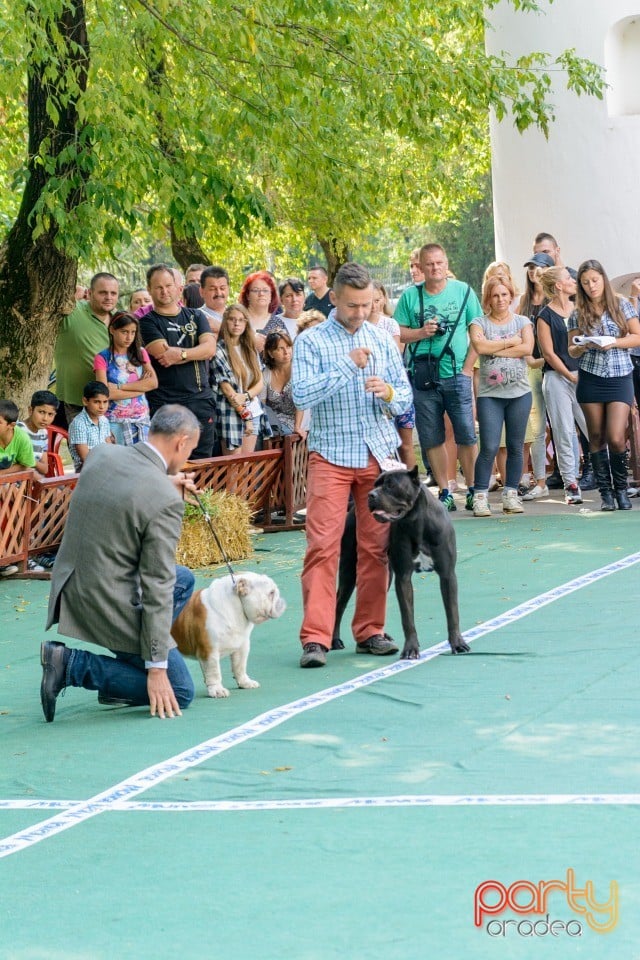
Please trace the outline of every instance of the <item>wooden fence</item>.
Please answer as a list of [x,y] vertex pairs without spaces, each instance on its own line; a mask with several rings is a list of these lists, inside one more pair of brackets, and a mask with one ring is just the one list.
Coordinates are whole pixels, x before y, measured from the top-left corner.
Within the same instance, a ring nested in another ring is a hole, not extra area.
[[304,525],[294,520],[295,513],[306,505],[306,478],[308,455],[306,442],[301,441],[296,434],[265,441],[265,450],[241,457],[220,457],[195,461],[187,465],[186,469],[195,474],[195,482],[198,487],[216,490],[225,490],[247,500],[254,510],[256,523],[267,532],[290,530]]
[[[256,522],[268,533],[303,528],[304,521],[296,522],[295,515],[306,504],[307,445],[296,434],[267,441],[265,450],[243,457],[222,457],[194,462],[187,467],[196,474],[196,482],[199,487],[231,492],[247,500],[255,513]],[[55,552],[61,541],[70,498],[78,478],[75,474],[47,479],[35,477],[31,470],[0,477],[0,567],[15,564],[20,567],[19,577],[47,578],[49,573],[34,573],[27,570],[27,560],[40,554]],[[640,483],[640,419],[634,405],[630,421],[630,471],[636,483]]]
[[21,568],[20,575],[44,579],[50,574],[27,571],[27,560],[40,554],[55,552],[61,542],[70,498],[78,478],[76,474],[54,478],[36,478],[31,470],[8,475],[0,481],[0,566],[15,564]]
[[[196,461],[186,467],[195,474],[198,487],[230,492],[249,501],[257,522],[266,532],[298,529],[305,525],[294,521],[294,514],[305,505],[306,488],[307,446],[296,434],[270,441],[268,449],[243,457],[222,457]],[[40,554],[55,552],[61,543],[69,502],[78,477],[74,474],[47,479],[37,478],[32,471],[8,474],[0,482],[0,567],[16,564],[20,567],[19,577],[46,578],[48,574],[27,571],[27,560]]]

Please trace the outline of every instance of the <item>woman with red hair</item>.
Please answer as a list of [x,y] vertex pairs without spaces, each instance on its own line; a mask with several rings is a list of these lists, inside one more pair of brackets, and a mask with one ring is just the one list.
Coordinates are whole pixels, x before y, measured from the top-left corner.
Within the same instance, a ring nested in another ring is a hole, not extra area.
[[260,354],[264,350],[265,337],[263,331],[280,302],[275,282],[271,274],[266,271],[258,271],[247,276],[242,286],[239,296],[239,302],[248,310],[251,326],[255,336],[255,346]]

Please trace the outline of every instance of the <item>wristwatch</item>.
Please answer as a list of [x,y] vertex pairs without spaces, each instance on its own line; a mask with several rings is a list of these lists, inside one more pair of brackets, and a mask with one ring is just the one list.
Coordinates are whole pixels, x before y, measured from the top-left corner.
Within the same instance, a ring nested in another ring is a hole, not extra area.
[[181,359],[184,361],[188,360],[187,359],[187,353],[186,349],[182,349],[181,352]]

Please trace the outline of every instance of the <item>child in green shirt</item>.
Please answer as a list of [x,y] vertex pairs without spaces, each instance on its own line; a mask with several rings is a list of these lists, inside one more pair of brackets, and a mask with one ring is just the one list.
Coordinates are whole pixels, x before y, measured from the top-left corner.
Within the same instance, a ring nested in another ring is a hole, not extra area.
[[[35,459],[32,444],[25,431],[16,426],[19,411],[15,403],[9,400],[0,400],[0,483],[5,475],[35,467]],[[8,576],[18,572],[18,566],[11,565],[0,568],[0,576]]]

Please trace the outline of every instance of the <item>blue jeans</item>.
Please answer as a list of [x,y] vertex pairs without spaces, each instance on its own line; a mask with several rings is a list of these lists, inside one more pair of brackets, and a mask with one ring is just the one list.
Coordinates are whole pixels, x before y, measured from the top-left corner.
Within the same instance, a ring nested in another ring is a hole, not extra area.
[[475,467],[474,487],[476,492],[487,492],[494,460],[498,451],[503,423],[505,427],[507,454],[505,489],[517,489],[522,476],[524,439],[532,401],[531,391],[515,398],[503,398],[484,396],[477,398],[477,415],[479,427],[480,448]]
[[[131,705],[148,705],[147,674],[144,661],[139,655],[114,651],[115,656],[99,655],[81,649],[73,649],[67,667],[66,684],[92,690],[97,690],[104,696],[131,701]],[[195,696],[194,683],[185,661],[177,649],[169,650],[167,674],[180,708],[187,708]],[[187,568],[176,565],[176,579],[173,598],[173,621],[177,618],[193,591],[195,581],[192,572]]]

